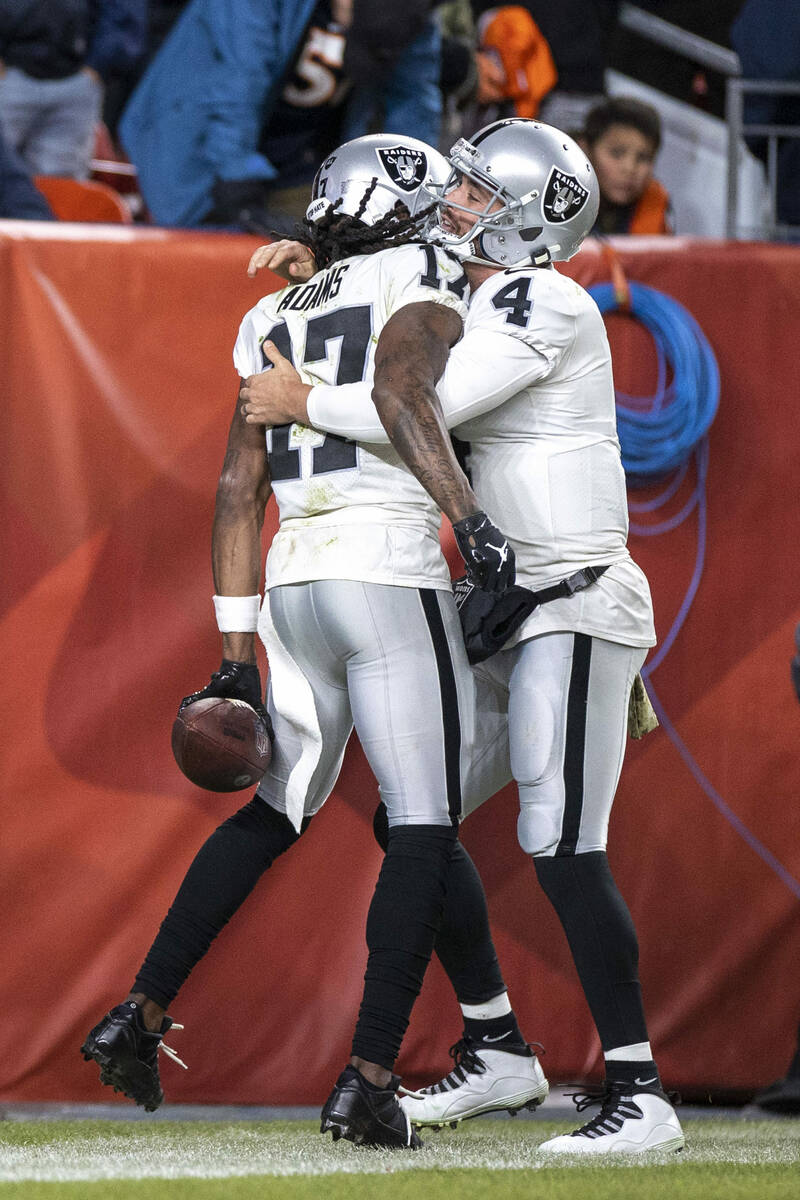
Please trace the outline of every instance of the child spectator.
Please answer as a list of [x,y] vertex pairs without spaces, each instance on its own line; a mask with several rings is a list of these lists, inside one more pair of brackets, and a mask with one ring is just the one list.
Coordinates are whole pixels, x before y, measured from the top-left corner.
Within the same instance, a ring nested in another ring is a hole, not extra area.
[[672,234],[669,195],[653,175],[653,167],[661,140],[660,116],[651,106],[637,100],[623,97],[612,97],[593,107],[587,116],[580,142],[595,168],[601,195],[598,217],[592,232],[600,235],[623,234]]

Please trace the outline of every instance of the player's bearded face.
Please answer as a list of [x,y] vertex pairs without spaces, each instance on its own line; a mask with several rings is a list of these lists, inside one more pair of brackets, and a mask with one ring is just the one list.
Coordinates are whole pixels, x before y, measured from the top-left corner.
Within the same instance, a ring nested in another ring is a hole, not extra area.
[[495,198],[492,202],[492,194],[489,190],[465,175],[460,175],[443,200],[440,212],[440,224],[445,233],[461,237],[471,229],[477,219],[501,208],[503,203]]

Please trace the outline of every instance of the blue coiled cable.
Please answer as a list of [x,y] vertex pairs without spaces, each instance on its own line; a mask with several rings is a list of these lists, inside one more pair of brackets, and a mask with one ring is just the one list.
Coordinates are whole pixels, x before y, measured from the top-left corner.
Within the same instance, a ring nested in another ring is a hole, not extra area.
[[[712,349],[702,330],[689,312],[673,298],[641,284],[630,283],[630,304],[623,308],[643,324],[653,337],[657,356],[656,390],[652,398],[633,397],[617,391],[617,419],[623,464],[630,486],[644,485],[682,466],[707,432],[717,412],[720,387],[719,369]],[[608,282],[589,289],[602,314],[622,309],[613,285]],[[667,383],[668,366],[672,372],[671,382]]]

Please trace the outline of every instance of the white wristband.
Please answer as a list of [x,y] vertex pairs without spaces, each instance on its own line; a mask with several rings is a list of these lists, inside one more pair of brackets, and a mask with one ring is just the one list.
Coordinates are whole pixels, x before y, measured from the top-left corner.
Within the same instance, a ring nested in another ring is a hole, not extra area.
[[213,596],[216,619],[219,631],[223,633],[238,632],[257,632],[261,600],[261,596],[257,594],[252,596]]

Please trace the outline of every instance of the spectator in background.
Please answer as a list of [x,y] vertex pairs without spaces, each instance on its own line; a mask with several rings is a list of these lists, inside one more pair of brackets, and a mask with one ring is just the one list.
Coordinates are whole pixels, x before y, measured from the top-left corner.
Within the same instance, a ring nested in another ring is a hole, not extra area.
[[661,125],[659,115],[653,107],[635,99],[612,97],[602,102],[590,111],[579,139],[595,170],[600,188],[600,208],[592,234],[667,234],[672,233],[668,192],[653,176],[654,163],[661,143]]
[[488,56],[483,56],[478,52],[477,31],[470,0],[448,0],[437,6],[436,19],[441,32],[440,86],[443,102],[443,112],[439,145],[441,152],[447,155],[455,141],[467,131],[482,124],[476,117],[480,106],[501,99],[502,69]]
[[[731,28],[731,41],[741,60],[743,78],[747,79],[795,82],[800,83],[800,5],[782,0],[747,0]],[[800,236],[800,138],[788,137],[778,141],[777,185],[775,217],[779,225],[794,227],[795,236]],[[800,95],[776,96],[753,94],[745,98],[745,123],[800,126]],[[753,147],[754,152],[764,155],[765,141],[760,138]]]
[[147,48],[145,62],[148,63],[153,58],[174,25],[183,10],[187,7],[189,0],[148,0],[148,29]]
[[54,215],[44,197],[34,185],[22,159],[7,143],[0,128],[0,218],[40,220],[55,220]]
[[114,153],[118,152],[117,125],[127,102],[136,86],[182,11],[190,0],[143,0],[146,11],[146,29],[144,53],[124,71],[117,71],[107,80],[103,109],[103,120],[114,142]]
[[7,141],[17,150],[32,174],[87,178],[103,99],[103,81],[107,74],[128,69],[145,50],[146,0],[32,0],[22,6],[18,0],[0,0],[0,120]]
[[505,5],[484,11],[475,23],[470,0],[451,0],[439,9],[439,22],[443,32],[441,85],[446,101],[447,116],[441,146],[446,154],[458,137],[495,120],[511,117],[536,118],[541,101],[555,86],[557,73],[549,46],[527,8],[520,5]]
[[445,35],[441,86],[449,99],[446,137],[441,146],[445,152],[463,131],[506,116],[532,117],[569,132],[581,129],[588,111],[605,97],[605,74],[611,37],[616,26],[619,1],[611,0],[524,0],[518,4],[501,6],[491,0],[451,0],[441,8],[440,19]]
[[[555,86],[558,76],[549,45],[527,8],[520,5],[507,5],[484,12],[478,21],[479,73],[484,93],[490,85],[499,98],[507,102],[511,108],[510,115],[530,119],[538,117],[541,102]],[[490,63],[494,67],[495,75],[486,79]]]
[[436,142],[441,112],[439,32],[430,17],[433,0],[409,0],[390,8],[355,0],[192,0],[180,15],[130,99],[119,125],[120,142],[137,169],[143,197],[156,223],[192,227],[203,224],[237,228],[261,233],[288,232],[304,209],[316,165],[332,147],[375,126]]
[[349,0],[352,16],[345,41],[344,72],[353,89],[342,130],[342,138],[346,141],[366,134],[387,131],[401,133],[434,143],[438,137],[442,105],[439,83],[441,64],[441,38],[432,14],[439,0]]
[[[524,4],[550,47],[558,78],[556,85],[543,100],[537,118],[564,131],[580,130],[590,109],[605,96],[605,75],[611,38],[617,23],[619,0],[524,0]],[[477,8],[484,10],[492,6],[485,0],[472,0]]]

